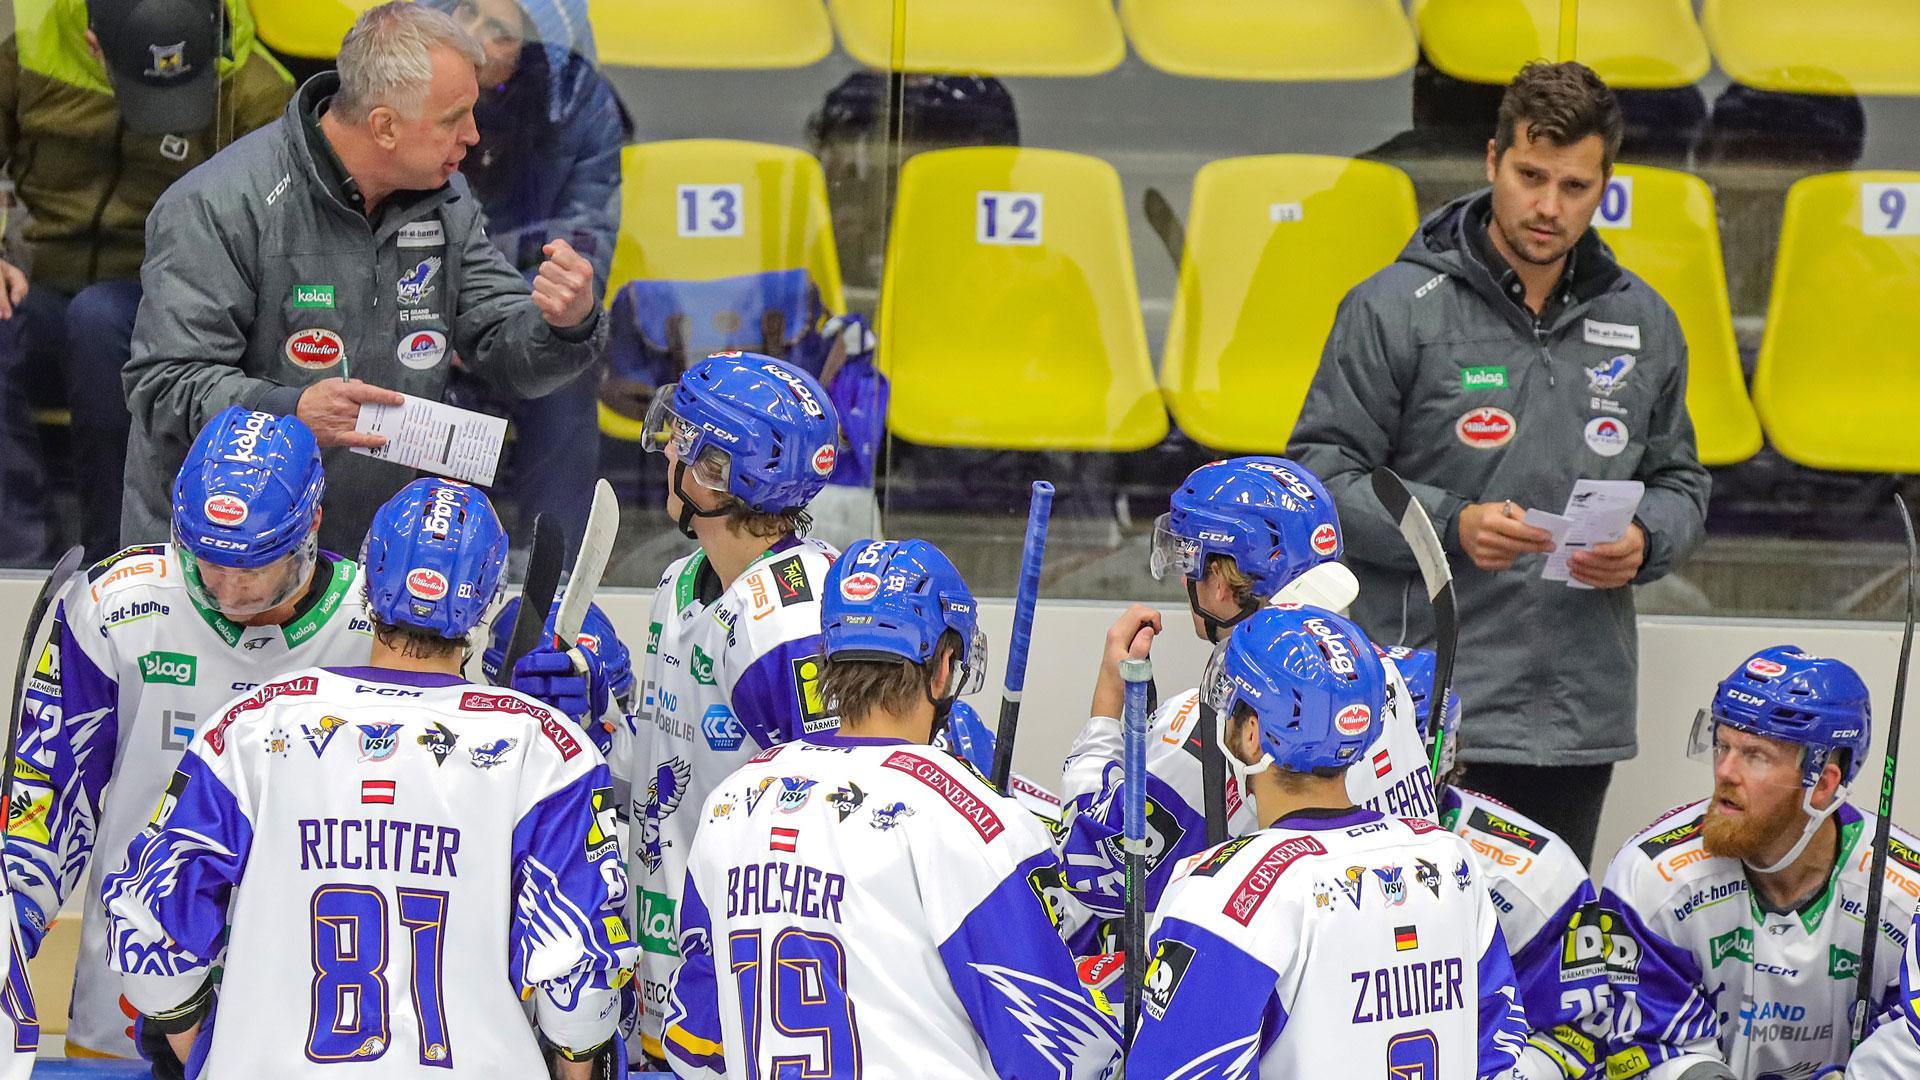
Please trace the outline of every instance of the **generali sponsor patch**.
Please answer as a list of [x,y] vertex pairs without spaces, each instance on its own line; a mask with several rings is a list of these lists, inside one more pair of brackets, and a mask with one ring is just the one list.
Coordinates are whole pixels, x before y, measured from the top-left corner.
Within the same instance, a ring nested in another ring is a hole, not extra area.
[[989,804],[976,795],[962,779],[951,774],[934,762],[913,753],[895,752],[883,764],[886,768],[906,773],[933,791],[968,822],[983,841],[993,841],[1004,829],[1004,824]]
[[1229,898],[1223,910],[1224,914],[1244,926],[1248,925],[1288,866],[1301,857],[1326,853],[1327,849],[1316,837],[1304,836],[1289,839],[1273,847],[1257,861]]

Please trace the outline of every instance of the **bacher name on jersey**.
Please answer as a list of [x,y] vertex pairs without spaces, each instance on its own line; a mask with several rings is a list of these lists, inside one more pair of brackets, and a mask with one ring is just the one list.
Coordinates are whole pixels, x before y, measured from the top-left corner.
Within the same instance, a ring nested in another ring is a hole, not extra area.
[[678,1075],[749,1080],[798,1067],[806,1076],[876,1076],[952,1080],[998,1077],[1099,1080],[1118,1062],[1118,1029],[1083,993],[1046,893],[1057,879],[1057,860],[1045,825],[946,752],[894,740],[835,737],[765,750],[723,784],[703,806],[680,915],[684,963],[673,989],[666,1044]]
[[[244,627],[195,602],[172,544],[127,548],[75,578],[61,595],[50,640],[44,643],[26,690],[14,769],[14,806],[6,849],[7,875],[27,931],[36,939],[85,875],[89,897],[146,823],[197,726],[231,699],[286,671],[317,665],[363,664],[370,656],[371,636],[358,564],[323,551],[315,566],[315,583],[284,626]],[[68,1041],[87,1050],[126,1057],[136,1056],[118,975],[108,967],[104,913],[97,904],[85,903]],[[91,876],[85,873],[96,847],[102,853]]]
[[622,917],[627,891],[607,768],[579,727],[527,696],[442,675],[342,667],[307,670],[279,678],[230,704],[199,730],[155,815],[103,886],[113,963],[124,972],[127,998],[145,1015],[165,1015],[191,1000],[225,955],[203,1077],[329,1076],[339,1063],[355,1063],[366,1076],[413,1076],[430,1067],[508,1079],[546,1074],[522,1001],[529,996],[541,1031],[557,1045],[589,1050],[615,1034],[619,989],[630,977],[633,950]]
[[640,971],[645,1010],[640,1031],[642,1047],[657,1057],[667,981],[677,961],[676,926],[688,851],[698,824],[697,810],[718,784],[759,750],[837,728],[821,694],[820,591],[837,552],[816,541],[788,537],[776,543],[726,589],[700,549],[668,567],[653,597],[647,640],[639,668],[640,698],[631,761],[613,766],[631,782],[630,867],[635,879],[633,922],[643,951]]
[[1392,819],[1362,808],[1296,811],[1273,826],[1181,862],[1155,919],[1141,1025],[1128,1058],[1130,1074],[1157,1077],[1322,1077],[1340,1072],[1393,1077],[1507,1076],[1528,1037],[1506,944],[1483,881],[1465,841],[1424,819]]
[[[1849,1013],[1858,979],[1875,818],[1845,803],[1832,815],[1840,831],[1836,866],[1825,887],[1794,912],[1764,910],[1740,860],[1707,854],[1700,829],[1708,803],[1704,800],[1673,810],[1631,839],[1616,855],[1607,873],[1599,905],[1614,943],[1608,969],[1616,1018],[1607,1071],[1614,1079],[1672,1080],[1703,1060],[1722,1061],[1742,1077],[1800,1076],[1847,1060],[1850,1047]],[[1871,985],[1892,989],[1909,942],[1909,916],[1920,893],[1920,853],[1913,836],[1895,825],[1891,830],[1882,909],[1874,916],[1881,935]]]

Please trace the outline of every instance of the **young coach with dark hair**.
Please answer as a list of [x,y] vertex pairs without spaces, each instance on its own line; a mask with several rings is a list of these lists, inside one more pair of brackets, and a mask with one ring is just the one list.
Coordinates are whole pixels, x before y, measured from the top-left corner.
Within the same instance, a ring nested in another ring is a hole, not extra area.
[[[1462,621],[1456,684],[1465,705],[1460,758],[1471,765],[1472,785],[1535,818],[1589,859],[1612,765],[1636,753],[1636,624],[1631,585],[1670,573],[1701,541],[1710,479],[1698,459],[1685,399],[1687,345],[1672,309],[1647,283],[1621,266],[1591,227],[1622,138],[1622,118],[1611,91],[1583,64],[1535,62],[1522,70],[1506,91],[1486,159],[1490,188],[1455,200],[1425,220],[1395,263],[1357,286],[1342,302],[1287,453],[1323,478],[1341,512],[1349,562],[1362,583],[1354,617],[1378,640],[1430,644],[1434,630],[1413,557],[1371,490],[1367,475],[1384,464],[1405,478],[1440,532],[1453,564]],[[1580,478],[1644,481],[1646,493],[1624,538],[1573,555],[1569,570],[1583,589],[1539,577],[1550,535],[1521,521],[1529,507],[1559,512]]]

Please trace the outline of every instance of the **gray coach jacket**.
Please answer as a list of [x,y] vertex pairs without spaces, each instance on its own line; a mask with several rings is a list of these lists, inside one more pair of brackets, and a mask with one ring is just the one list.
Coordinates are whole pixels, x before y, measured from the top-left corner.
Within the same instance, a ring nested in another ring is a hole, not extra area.
[[[143,293],[124,382],[132,416],[122,528],[125,542],[152,542],[169,537],[172,482],[193,438],[209,418],[230,404],[291,415],[305,385],[344,374],[419,397],[441,399],[455,353],[467,370],[510,396],[535,397],[558,389],[602,357],[607,325],[597,310],[583,329],[556,334],[532,303],[527,283],[484,234],[480,204],[458,174],[437,191],[397,193],[383,202],[372,221],[342,198],[344,175],[310,125],[338,83],[330,72],[306,82],[279,123],[252,132],[182,178],[157,203],[147,222]],[[374,511],[416,473],[337,448],[324,453],[328,482],[321,540],[334,550],[356,553]]]
[[1434,522],[1450,555],[1462,620],[1456,683],[1464,708],[1461,760],[1530,764],[1597,764],[1628,758],[1636,753],[1636,628],[1633,589],[1587,590],[1538,579],[1544,555],[1524,556],[1503,573],[1480,571],[1459,547],[1457,516],[1467,503],[1504,500],[1559,513],[1578,478],[1642,480],[1647,490],[1637,515],[1651,545],[1638,582],[1663,577],[1702,540],[1710,477],[1700,464],[1685,403],[1686,345],[1672,310],[1650,286],[1621,266],[1591,230],[1577,244],[1558,309],[1537,328],[1470,248],[1470,229],[1483,229],[1492,196],[1484,191],[1455,201],[1427,218],[1394,264],[1368,278],[1344,298],[1291,440],[1290,455],[1321,477],[1334,496],[1345,531],[1346,558],[1363,585],[1353,614],[1382,643],[1432,644],[1432,615],[1412,555],[1370,488],[1368,474],[1388,464],[1405,479]]

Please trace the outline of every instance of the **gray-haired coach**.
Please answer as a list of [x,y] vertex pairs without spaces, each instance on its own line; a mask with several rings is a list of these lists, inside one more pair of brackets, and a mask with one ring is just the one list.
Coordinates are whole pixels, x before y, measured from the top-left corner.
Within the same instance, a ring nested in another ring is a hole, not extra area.
[[335,72],[315,76],[300,89],[281,121],[241,139],[184,177],[161,198],[148,220],[142,299],[124,380],[132,417],[122,532],[128,543],[161,541],[169,536],[171,480],[203,422],[230,404],[302,418],[328,450],[323,544],[336,551],[356,551],[374,511],[413,476],[412,471],[343,450],[379,442],[353,431],[361,403],[398,402],[396,391],[438,400],[456,354],[465,369],[511,396],[538,397],[569,382],[599,358],[606,338],[592,267],[563,240],[552,240],[531,288],[484,235],[480,206],[455,171],[477,137],[473,116],[482,47],[448,16],[425,5],[391,2],[363,13],[342,43]]

